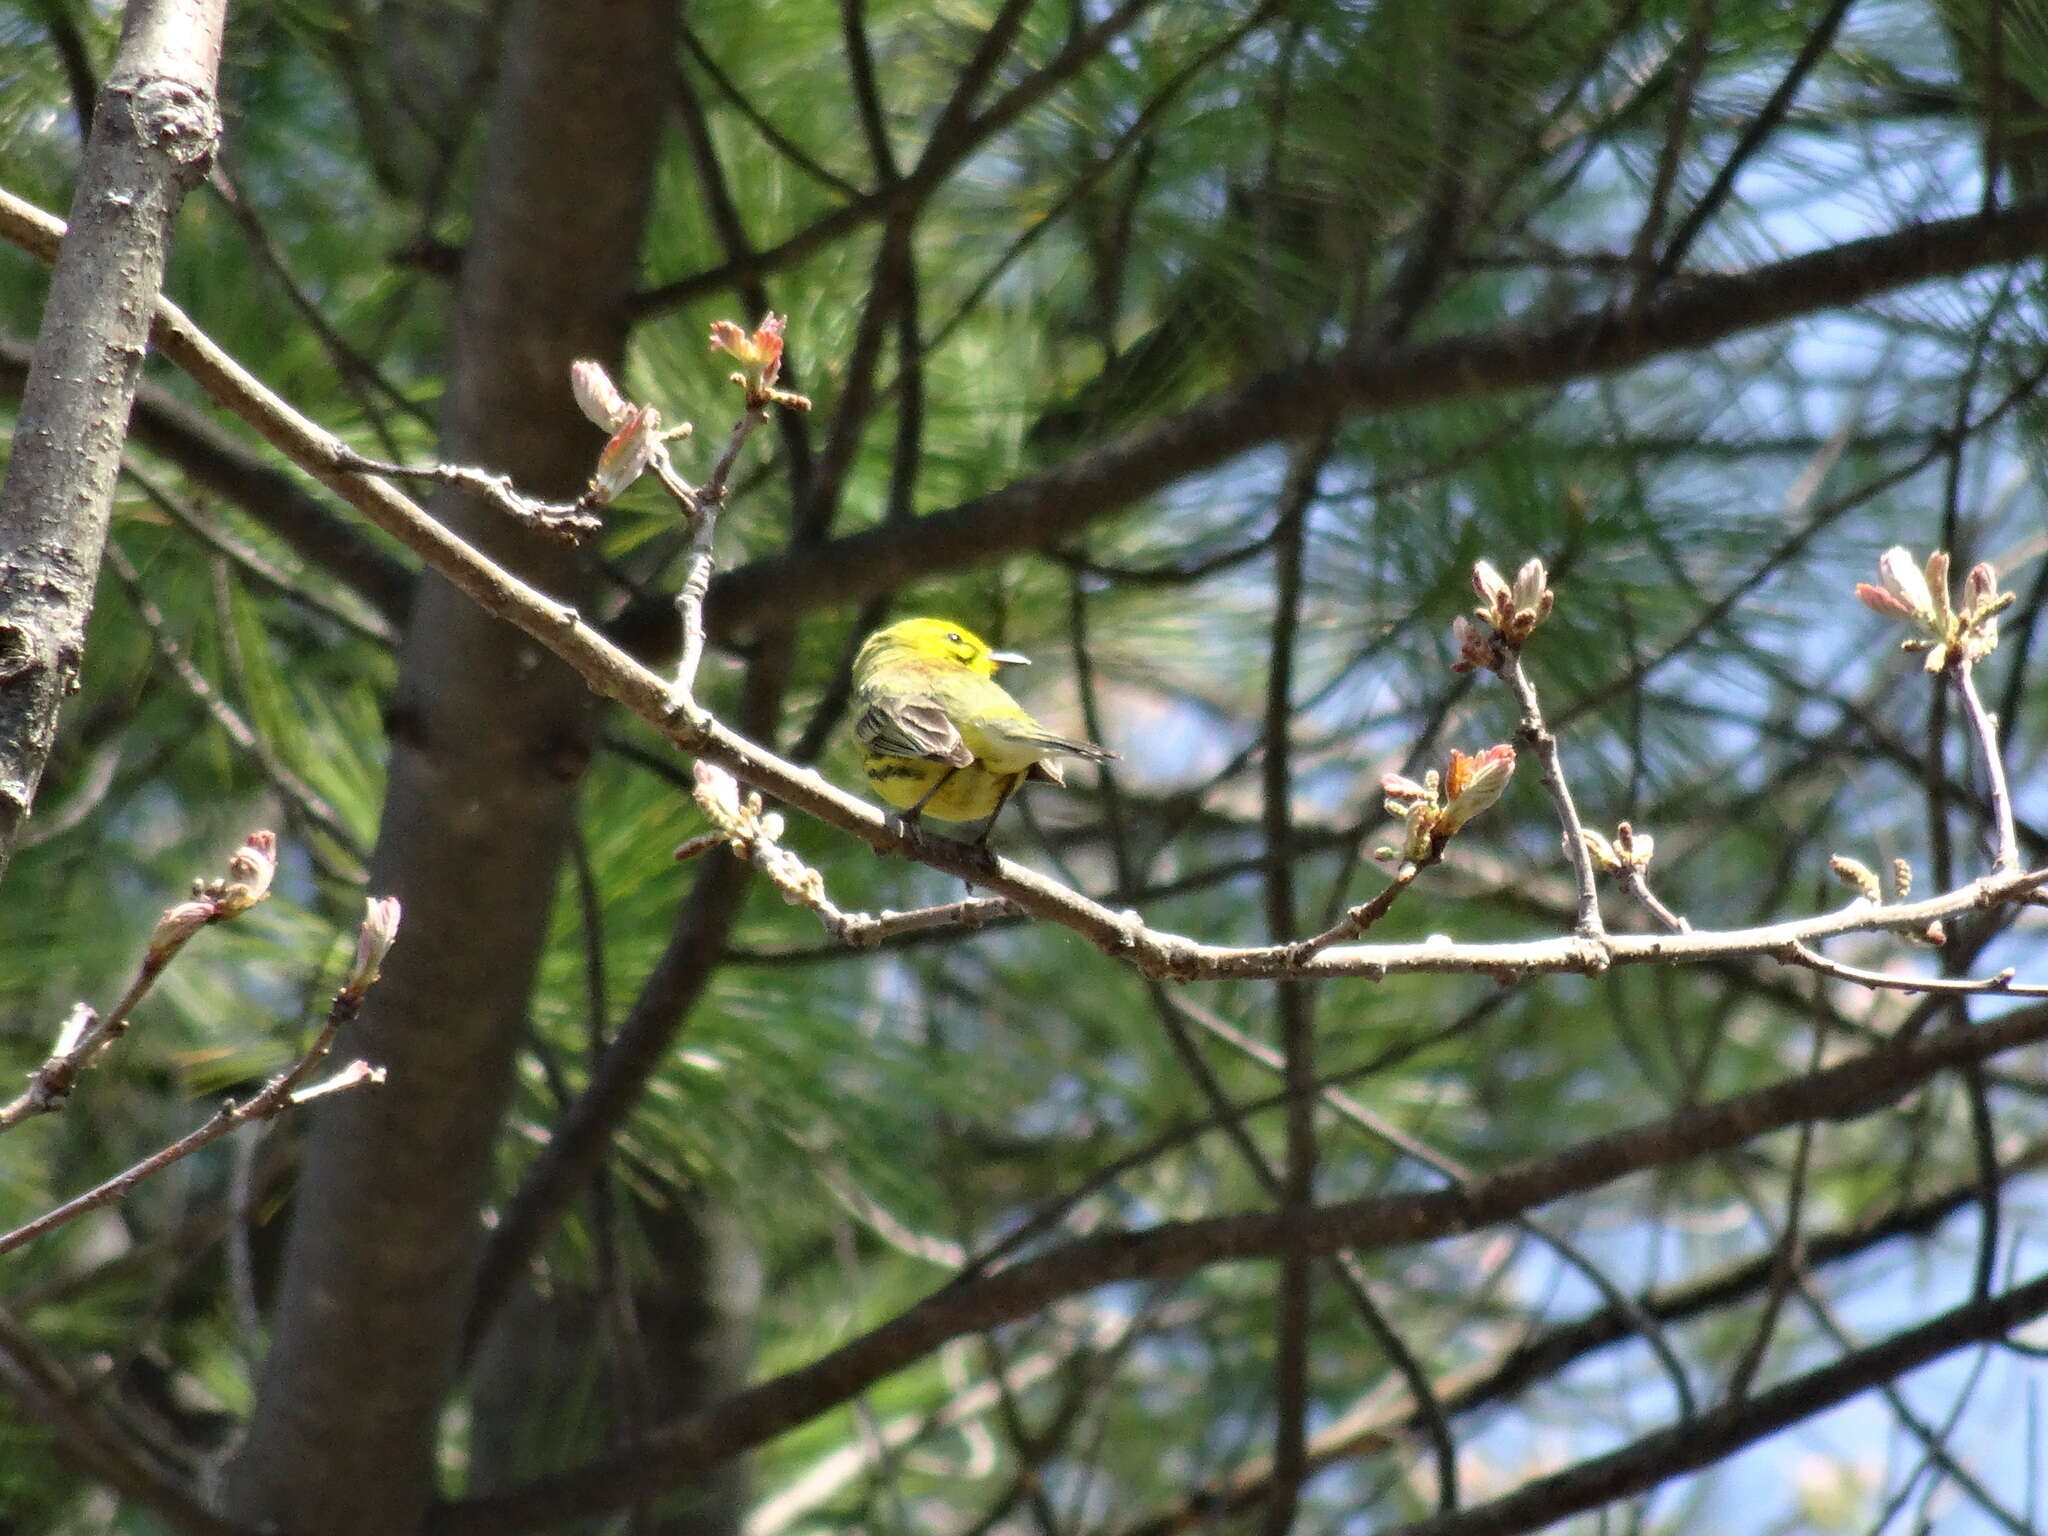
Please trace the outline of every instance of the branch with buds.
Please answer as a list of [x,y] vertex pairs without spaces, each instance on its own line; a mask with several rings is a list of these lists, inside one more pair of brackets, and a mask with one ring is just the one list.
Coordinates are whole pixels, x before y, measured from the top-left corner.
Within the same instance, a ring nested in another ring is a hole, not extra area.
[[158,920],[136,974],[117,1003],[102,1017],[81,1000],[61,1027],[52,1054],[31,1074],[29,1088],[0,1110],[0,1133],[64,1106],[83,1069],[127,1030],[134,1009],[189,940],[205,927],[234,919],[267,897],[276,872],[276,834],[266,830],[253,832],[228,860],[225,878],[194,881],[189,899],[167,909]]
[[690,522],[691,540],[676,601],[682,634],[678,663],[670,688],[669,710],[687,719],[698,716],[693,687],[704,649],[702,610],[715,566],[714,543],[717,517],[742,445],[776,405],[803,413],[812,407],[807,397],[778,388],[787,318],[769,313],[751,333],[731,321],[712,322],[709,335],[711,350],[728,354],[742,365],[729,377],[743,392],[744,408],[705,484],[696,488],[680,477],[668,457],[667,444],[690,433],[688,424],[663,432],[656,407],[629,403],[596,361],[580,361],[572,367],[572,389],[586,417],[613,434],[601,455],[591,494],[608,503],[650,469]]
[[1880,585],[1858,583],[1855,595],[1874,612],[1907,625],[1914,632],[1901,643],[1901,650],[1924,653],[1927,673],[1952,675],[1983,757],[1996,832],[1993,874],[2012,874],[2020,869],[2015,822],[1998,741],[1998,720],[1986,710],[1974,684],[1973,666],[1997,649],[1999,615],[2016,600],[2016,593],[1999,591],[1996,569],[1986,561],[1973,565],[1965,577],[1961,602],[1950,600],[1948,551],[1934,550],[1921,569],[1908,551],[1896,545],[1879,558]]
[[1604,935],[1593,862],[1564,773],[1556,741],[1544,723],[1536,690],[1521,664],[1521,650],[1553,610],[1556,599],[1541,559],[1527,560],[1510,584],[1488,561],[1477,561],[1470,577],[1481,603],[1471,619],[1461,615],[1452,626],[1458,652],[1453,671],[1491,670],[1511,686],[1521,710],[1518,735],[1538,756],[1541,780],[1549,792],[1562,825],[1565,851],[1574,871],[1578,897],[1576,933],[1595,940]]
[[834,940],[862,949],[901,934],[944,927],[979,928],[992,921],[1017,916],[1022,909],[1002,898],[977,898],[905,912],[886,911],[876,914],[843,911],[827,897],[823,875],[779,843],[787,828],[782,814],[766,810],[759,793],[743,793],[737,780],[718,766],[701,760],[695,765],[693,797],[716,829],[692,839],[675,850],[678,861],[694,857],[722,843],[766,876],[788,903],[811,909]]
[[1647,869],[1655,851],[1655,841],[1651,833],[1637,833],[1628,821],[1619,823],[1613,840],[1590,828],[1583,828],[1580,835],[1598,872],[1616,875],[1630,895],[1656,919],[1673,932],[1689,933],[1692,927],[1687,919],[1674,913],[1656,896],[1647,883]]
[[[141,1182],[244,1124],[271,1119],[298,1105],[366,1083],[382,1083],[385,1070],[358,1059],[324,1080],[309,1085],[307,1081],[326,1058],[339,1031],[357,1016],[398,931],[399,905],[395,897],[370,898],[351,963],[318,1031],[298,1060],[243,1104],[226,1100],[206,1123],[91,1190],[0,1237],[1,1256],[89,1212],[118,1202]],[[171,919],[182,908],[173,908],[159,925],[157,934],[197,931]],[[240,899],[226,883],[215,895],[227,906]],[[246,897],[245,907],[262,898],[260,892]],[[261,886],[267,891],[269,876],[264,873]]]
[[1386,812],[1403,825],[1403,842],[1398,849],[1387,844],[1374,849],[1374,859],[1398,865],[1390,883],[1369,902],[1350,908],[1336,924],[1294,946],[1297,959],[1306,960],[1333,944],[1348,943],[1360,937],[1389,912],[1401,893],[1426,869],[1441,861],[1450,840],[1472,819],[1498,801],[1513,774],[1516,756],[1511,745],[1497,744],[1470,756],[1454,749],[1444,775],[1429,769],[1421,783],[1394,772],[1381,777]]
[[[1929,674],[1953,676],[1984,760],[1998,848],[1979,905],[2038,900],[2043,874],[2021,876],[2012,806],[1997,740],[1997,721],[1981,706],[1972,670],[1998,644],[1998,615],[2014,601],[2013,593],[1999,593],[1994,567],[1978,563],[1966,576],[1960,601],[1953,601],[1948,586],[1949,556],[1937,550],[1920,566],[1904,548],[1892,548],[1879,561],[1880,584],[1857,584],[1856,595],[1869,608],[1914,630],[1902,648],[1925,655]],[[1594,885],[1595,872],[1617,876],[1635,900],[1673,934],[1692,938],[1692,925],[1657,898],[1646,881],[1655,841],[1623,821],[1612,839],[1579,824],[1553,738],[1544,727],[1534,688],[1520,664],[1522,648],[1555,606],[1541,562],[1531,560],[1508,582],[1485,560],[1475,564],[1471,581],[1482,601],[1473,621],[1461,615],[1454,623],[1457,671],[1492,670],[1515,688],[1522,711],[1520,735],[1538,750],[1579,880],[1579,935],[1604,940]],[[2019,984],[2010,970],[1980,979],[1916,978],[1869,970],[1826,959],[1813,946],[1824,934],[1801,931],[1760,949],[1776,959],[1871,988],[1898,991],[2048,995],[2048,988]],[[1413,817],[1403,856],[1413,864],[1434,851],[1427,831],[1439,816],[1434,778],[1426,785],[1389,779],[1389,812]],[[1882,906],[1886,895],[1878,874],[1853,858],[1835,855],[1829,869],[1871,910]],[[1883,922],[1882,927],[1916,943],[1938,946],[1947,941],[1943,918],[1956,909],[1942,901],[1924,923]],[[1912,891],[1912,869],[1905,859],[1892,862],[1893,914],[1901,912]],[[1608,940],[1604,948],[1614,960],[1625,959],[1625,949]]]
[[[1157,978],[1445,974],[1487,974],[1510,980],[1558,972],[1596,973],[1616,964],[1661,964],[1779,953],[1788,941],[1811,942],[1840,934],[1914,931],[1964,913],[2038,899],[2048,871],[2001,873],[1919,901],[1874,907],[1861,902],[1844,911],[1748,929],[1639,936],[1579,933],[1560,939],[1513,943],[1335,944],[1302,958],[1299,941],[1249,947],[1212,945],[1151,927],[1135,912],[1115,910],[1011,860],[977,858],[941,839],[910,851],[918,861],[1006,899],[1027,916],[1064,926],[1111,956]],[[574,609],[538,591],[464,542],[385,482],[335,473],[336,440],[255,379],[181,317],[159,311],[158,324],[165,352],[201,379],[210,393],[495,617],[506,620],[574,668],[599,695],[623,705],[691,757],[714,762],[764,797],[809,814],[885,853],[904,852],[901,836],[875,808],[735,733],[679,697],[676,689],[625,654]],[[1515,583],[1481,577],[1483,631],[1461,621],[1459,662],[1519,672],[1505,640],[1524,639],[1548,614],[1546,577],[1526,567]],[[1569,842],[1583,861],[1581,898],[1592,860],[1576,829]],[[763,364],[761,387],[773,389]]]

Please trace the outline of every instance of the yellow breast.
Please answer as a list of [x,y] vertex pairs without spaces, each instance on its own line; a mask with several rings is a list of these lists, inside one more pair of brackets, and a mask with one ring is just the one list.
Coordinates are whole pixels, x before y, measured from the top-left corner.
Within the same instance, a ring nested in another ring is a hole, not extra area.
[[932,761],[869,754],[863,764],[868,783],[878,797],[895,808],[908,810],[950,771],[951,776],[925,806],[922,815],[944,822],[967,822],[989,817],[1022,775],[1018,773],[994,773],[978,761],[956,770]]

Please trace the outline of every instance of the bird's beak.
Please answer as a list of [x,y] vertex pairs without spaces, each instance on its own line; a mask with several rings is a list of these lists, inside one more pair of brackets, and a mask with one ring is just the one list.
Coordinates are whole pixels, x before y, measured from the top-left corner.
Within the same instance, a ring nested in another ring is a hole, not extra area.
[[1030,658],[1018,653],[1002,651],[991,651],[988,656],[989,661],[999,664],[1024,665],[1030,665]]

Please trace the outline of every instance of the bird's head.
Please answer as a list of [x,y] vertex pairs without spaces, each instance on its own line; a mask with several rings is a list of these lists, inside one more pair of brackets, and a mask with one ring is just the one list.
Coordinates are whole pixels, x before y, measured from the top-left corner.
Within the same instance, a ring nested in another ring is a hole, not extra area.
[[899,659],[950,662],[966,667],[983,676],[992,676],[1000,664],[1028,664],[1030,659],[1014,652],[994,650],[976,634],[951,621],[935,618],[913,618],[897,622],[872,634],[862,648],[857,666],[863,669],[876,663]]

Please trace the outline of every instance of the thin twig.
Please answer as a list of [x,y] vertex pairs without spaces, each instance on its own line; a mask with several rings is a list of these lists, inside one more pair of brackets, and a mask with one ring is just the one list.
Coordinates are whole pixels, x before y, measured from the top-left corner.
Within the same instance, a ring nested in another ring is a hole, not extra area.
[[553,503],[520,494],[508,475],[496,474],[471,466],[444,464],[410,466],[376,460],[344,447],[332,454],[334,467],[345,472],[389,478],[422,480],[453,487],[471,494],[517,522],[549,536],[575,542],[602,531],[602,522],[594,510],[597,501],[587,493],[573,502]]
[[[1604,1272],[1577,1244],[1548,1222],[1524,1213],[1512,1223],[1555,1250],[1561,1259],[1581,1272],[1609,1304],[1638,1330],[1669,1374],[1681,1414],[1689,1418],[1698,1410],[1690,1382],[1676,1352],[1656,1319]],[[1333,1113],[1445,1178],[1454,1190],[1467,1184],[1474,1177],[1470,1168],[1390,1123],[1344,1089],[1325,1082],[1314,1090]],[[1275,1073],[1282,1071],[1282,1058],[1272,1050],[1205,1009],[1178,998],[1176,1005],[1188,1020],[1248,1058]]]
[[255,1097],[240,1105],[229,1099],[200,1127],[81,1195],[0,1237],[1,1256],[88,1212],[121,1201],[140,1182],[244,1124],[272,1118],[307,1099],[385,1078],[383,1069],[357,1060],[324,1082],[302,1090],[300,1086],[327,1055],[337,1032],[360,1009],[364,992],[344,987],[337,995],[327,1017],[305,1053],[291,1068],[271,1080]]
[[705,646],[703,606],[715,567],[714,542],[717,517],[727,491],[730,475],[746,438],[768,418],[767,403],[750,404],[736,422],[705,486],[693,490],[674,473],[665,454],[658,454],[652,465],[659,481],[691,518],[691,543],[684,565],[684,575],[675,600],[681,624],[682,640],[677,669],[670,685],[671,707],[687,719],[697,715],[693,689]]
[[1426,860],[1404,861],[1386,886],[1369,901],[1351,908],[1334,924],[1320,933],[1300,941],[1295,948],[1300,959],[1309,959],[1332,944],[1347,943],[1360,937],[1386,915],[1399,897],[1423,870],[1441,859],[1439,848]]
[[1564,776],[1555,736],[1545,726],[1535,688],[1523,668],[1519,652],[1509,648],[1499,673],[1516,694],[1521,714],[1518,733],[1522,741],[1535,750],[1541,766],[1541,779],[1550,793],[1563,830],[1566,851],[1572,865],[1577,888],[1578,908],[1575,932],[1586,938],[1599,939],[1605,932],[1599,909],[1597,884],[1591,854],[1584,840],[1583,829]]
[[1699,233],[1718,211],[1751,157],[1782,122],[1798,92],[1813,69],[1828,54],[1837,31],[1853,0],[1833,0],[1802,43],[1801,49],[1755,117],[1749,121],[1708,188],[1682,221],[1658,261],[1655,276],[1659,283],[1675,276]]
[[0,1133],[9,1130],[33,1117],[62,1109],[85,1066],[127,1031],[133,1011],[175,957],[201,928],[230,920],[265,898],[275,871],[276,837],[266,830],[252,833],[227,863],[227,878],[195,882],[191,898],[166,910],[158,920],[136,972],[122,996],[103,1017],[82,1001],[76,1005],[60,1030],[53,1052],[30,1076],[29,1088],[0,1110]]
[[1985,765],[1987,796],[1991,805],[1997,840],[1992,872],[1994,876],[2010,873],[2020,868],[2014,813],[1998,740],[1998,721],[1985,710],[1974,681],[1973,662],[1963,658],[1953,667],[1956,683]]
[[1625,891],[1671,932],[1682,934],[1692,932],[1688,919],[1675,913],[1658,898],[1648,885],[1643,869],[1631,866],[1621,872],[1620,879]]
[[148,594],[141,575],[117,540],[109,539],[104,552],[135,612],[149,632],[156,650],[182,685],[235,746],[248,757],[289,807],[332,839],[360,867],[368,856],[357,836],[330,802],[285,762],[265,736],[256,730],[212,683],[171,634],[168,618]]
[[1804,943],[1794,941],[1786,946],[1784,958],[1788,963],[1797,963],[1827,975],[1873,989],[1908,993],[1991,994],[2018,996],[2048,996],[2048,985],[2016,984],[2014,969],[2005,968],[1989,977],[1976,979],[1903,976],[1849,965],[1826,958]]
[[[1809,1118],[1799,1124],[1787,1195],[1783,1231],[1773,1247],[1771,1282],[1754,1333],[1732,1372],[1725,1401],[1738,1404],[1748,1397],[1767,1356],[1785,1300],[1805,1265],[1802,1223],[1816,1122]],[[1815,1026],[1805,1071],[1810,1075],[1821,1066],[1826,1046],[1827,1031]]]
[[868,948],[905,933],[952,927],[975,931],[994,921],[1010,919],[1021,915],[1021,908],[1006,898],[971,897],[952,903],[899,912],[887,909],[877,913],[842,913],[838,925],[829,925],[834,936],[855,947]]
[[678,28],[685,49],[718,90],[771,148],[798,169],[849,200],[857,199],[864,195],[859,187],[832,172],[778,129],[745,95],[711,55],[691,28],[686,24]]
[[184,497],[174,494],[131,459],[124,462],[124,472],[158,508],[215,553],[226,558],[257,582],[296,604],[321,614],[387,649],[397,644],[398,627],[366,602],[349,603],[299,580],[240,539]]

